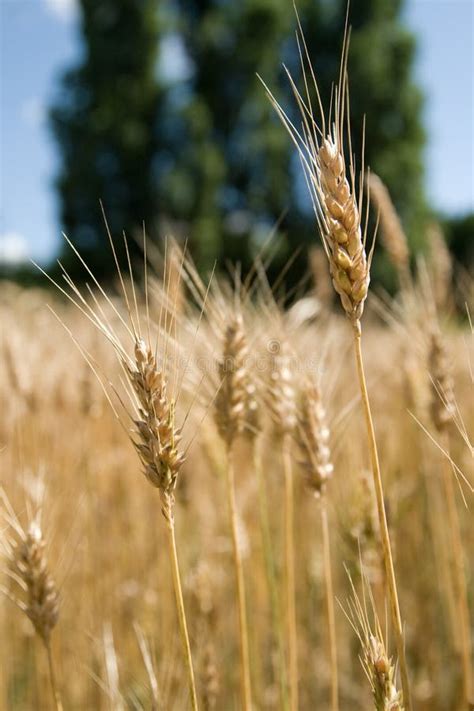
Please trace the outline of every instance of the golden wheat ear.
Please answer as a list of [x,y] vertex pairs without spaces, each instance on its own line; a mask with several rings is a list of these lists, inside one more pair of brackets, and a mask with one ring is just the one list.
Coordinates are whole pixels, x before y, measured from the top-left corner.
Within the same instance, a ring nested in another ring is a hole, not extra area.
[[43,644],[47,654],[50,681],[55,704],[57,711],[62,711],[62,705],[59,693],[51,645],[51,635],[59,620],[60,602],[59,592],[49,566],[46,551],[46,543],[41,524],[41,510],[37,511],[30,519],[26,527],[23,527],[3,489],[0,489],[0,513],[7,526],[0,541],[8,565],[7,572],[11,585],[1,589],[30,620],[37,635]]
[[[270,100],[282,121],[298,151],[312,200],[318,228],[329,263],[329,270],[334,288],[339,296],[344,311],[352,326],[354,350],[373,474],[387,582],[401,671],[404,700],[407,711],[411,710],[410,691],[403,630],[393,558],[385,508],[383,485],[371,408],[367,388],[361,342],[361,320],[369,288],[371,263],[374,251],[377,225],[370,250],[366,254],[370,193],[364,193],[366,187],[364,157],[365,130],[363,129],[361,168],[357,186],[355,160],[352,152],[349,91],[347,67],[350,32],[347,14],[338,82],[333,92],[329,112],[324,112],[317,82],[299,19],[297,37],[304,83],[303,95],[298,89],[291,75],[287,72],[300,114],[301,129],[297,128],[269,89],[265,87]],[[317,98],[319,114],[319,124],[311,102],[310,85]]]
[[362,600],[357,593],[351,577],[348,573],[352,594],[347,603],[347,608],[341,607],[355,633],[361,645],[361,652],[360,659],[371,688],[375,711],[405,711],[402,693],[397,688],[397,668],[387,650],[386,639],[377,615],[375,604],[370,586],[364,574],[362,578],[363,591]]
[[410,257],[408,241],[401,222],[391,199],[388,189],[379,177],[372,172],[368,177],[368,181],[371,199],[380,217],[381,233],[383,243],[391,261],[397,271],[401,288],[408,288],[411,282],[410,269],[409,265]]
[[[166,308],[160,308],[156,321],[150,311],[146,241],[144,236],[144,296],[139,292],[132,265],[126,237],[123,237],[127,264],[124,272],[119,263],[114,242],[104,215],[112,255],[116,266],[121,298],[121,304],[106,292],[72,243],[66,238],[67,242],[92,281],[92,285],[82,288],[73,281],[67,272],[63,269],[64,287],[51,279],[56,286],[112,346],[121,369],[120,386],[113,385],[108,374],[100,376],[90,357],[81,347],[67,326],[67,330],[98,377],[106,393],[109,389],[118,399],[131,426],[126,426],[114,408],[115,413],[137,452],[145,477],[158,491],[165,523],[180,634],[192,708],[197,711],[198,705],[191,651],[182,591],[175,535],[174,510],[174,494],[179,474],[185,459],[185,451],[182,445],[182,431],[188,419],[189,411],[180,425],[177,420],[177,403],[182,387],[177,372],[173,375],[170,352],[176,341],[176,317]],[[179,291],[171,278],[171,268],[176,269],[176,259],[172,264],[165,255],[163,281],[166,307],[171,303],[175,308]]]
[[[333,93],[334,98],[327,116],[324,112],[315,75],[305,41],[303,31],[298,19],[297,37],[304,80],[304,96],[298,89],[295,82],[287,70],[288,77],[301,115],[301,130],[295,126],[268,87],[264,84],[268,97],[282,121],[298,151],[311,197],[320,234],[327,257],[333,286],[340,298],[343,310],[356,328],[362,315],[370,281],[370,268],[374,243],[368,255],[366,249],[369,198],[364,195],[365,181],[363,155],[358,190],[356,186],[356,171],[351,146],[351,132],[347,64],[350,33],[347,24],[344,38],[339,81]],[[310,89],[316,93],[320,117],[319,124],[311,103]],[[347,152],[345,146],[346,140],[348,144]],[[364,222],[362,216],[365,210]]]

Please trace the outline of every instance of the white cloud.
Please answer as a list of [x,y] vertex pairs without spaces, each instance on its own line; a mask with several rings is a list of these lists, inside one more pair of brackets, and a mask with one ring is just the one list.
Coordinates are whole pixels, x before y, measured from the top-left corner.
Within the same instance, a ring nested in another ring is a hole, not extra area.
[[28,260],[30,251],[28,243],[25,237],[19,233],[11,231],[1,234],[0,235],[0,263],[11,266],[20,264]]
[[79,9],[78,0],[45,0],[45,4],[48,11],[54,16],[63,22],[67,22],[74,21],[78,15]]

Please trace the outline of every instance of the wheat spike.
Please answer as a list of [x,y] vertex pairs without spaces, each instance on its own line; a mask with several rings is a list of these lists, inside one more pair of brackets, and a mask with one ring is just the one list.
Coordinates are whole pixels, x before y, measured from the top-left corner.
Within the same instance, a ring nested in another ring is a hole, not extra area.
[[11,505],[5,492],[0,488],[0,499],[4,510],[0,512],[7,523],[7,528],[0,539],[1,547],[6,555],[8,563],[7,573],[12,581],[12,590],[4,589],[6,594],[30,620],[36,633],[43,643],[47,655],[50,680],[56,711],[62,711],[62,704],[57,684],[51,644],[51,634],[58,621],[60,601],[58,590],[49,569],[46,553],[46,545],[41,528],[41,508],[37,511],[36,516],[30,520],[27,529],[23,528]]
[[367,606],[367,598],[365,592],[361,601],[355,589],[352,581],[349,576],[352,593],[352,597],[349,602],[349,610],[347,616],[361,644],[362,650],[361,662],[369,681],[376,711],[405,711],[402,694],[396,687],[396,668],[387,651],[382,630],[376,611],[372,593],[364,576],[363,583],[367,590],[372,612],[373,623],[371,623]]
[[168,397],[166,374],[157,366],[156,359],[149,347],[140,338],[135,345],[135,367],[127,366],[130,381],[139,401],[138,413],[139,417],[134,422],[136,428],[135,433],[138,439],[134,444],[142,462],[146,478],[166,497],[172,496],[176,485],[177,476],[184,461],[184,455],[179,448],[181,437],[181,430],[175,425],[175,408],[174,401]]
[[431,379],[431,414],[433,422],[439,432],[445,431],[453,422],[456,413],[456,409],[452,378],[450,373],[445,345],[439,331],[435,328],[430,335],[429,368]]
[[444,236],[439,223],[431,223],[428,228],[428,241],[430,248],[430,265],[433,281],[435,302],[437,307],[441,311],[446,308],[450,301],[453,272],[453,262]]
[[253,442],[261,430],[262,424],[261,419],[261,411],[256,384],[249,377],[246,387],[246,394],[245,401],[246,405],[245,420],[245,433],[248,439],[252,440]]
[[319,169],[316,173],[322,198],[323,222],[324,229],[323,238],[326,243],[331,275],[334,287],[340,297],[342,305],[347,315],[354,324],[361,318],[370,280],[369,269],[362,236],[359,208],[346,176],[344,157],[338,134],[334,131],[334,135],[328,134],[323,140],[317,154],[317,164]]
[[364,656],[364,663],[371,683],[376,711],[403,711],[401,694],[397,689],[395,683],[395,668],[391,659],[387,654],[383,640],[379,637],[372,634],[366,639],[363,652]]
[[45,551],[45,543],[38,520],[33,520],[12,549],[10,563],[10,569],[17,578],[22,581],[26,599],[18,602],[32,623],[36,632],[43,642],[48,645],[52,630],[56,626],[59,616],[59,595],[54,581],[49,571]]
[[329,443],[330,432],[326,420],[326,412],[322,402],[320,389],[315,381],[305,382],[302,390],[296,438],[300,454],[299,462],[305,472],[307,485],[317,498],[324,494],[327,483],[333,473]]
[[402,226],[400,219],[392,202],[388,189],[379,177],[372,173],[368,180],[371,198],[374,202],[380,216],[381,227],[381,231],[383,242],[391,261],[398,271],[400,275],[406,274],[409,266],[409,252],[407,238]]
[[296,401],[296,395],[294,383],[294,375],[292,369],[291,356],[286,344],[283,340],[275,341],[278,346],[278,351],[273,356],[271,361],[270,382],[268,396],[268,404],[270,412],[275,429],[277,435],[293,435],[297,424]]
[[238,434],[242,432],[246,423],[247,408],[249,403],[249,382],[247,368],[248,347],[241,314],[236,313],[231,319],[223,335],[222,357],[218,365],[221,384],[215,400],[215,418],[219,433],[228,446],[232,444]]

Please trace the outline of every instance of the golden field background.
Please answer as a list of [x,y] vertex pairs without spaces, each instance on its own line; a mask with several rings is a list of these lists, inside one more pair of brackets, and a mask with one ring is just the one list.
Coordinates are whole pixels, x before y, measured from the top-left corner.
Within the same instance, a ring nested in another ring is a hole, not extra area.
[[[1,485],[24,526],[41,504],[48,567],[60,591],[60,614],[51,639],[63,709],[188,709],[188,698],[159,496],[140,473],[140,464],[126,433],[129,423],[115,398],[118,420],[101,387],[70,336],[46,306],[50,306],[121,393],[120,373],[111,347],[73,306],[51,293],[1,286],[0,457]],[[256,439],[262,458],[263,483],[255,474],[252,437],[240,436],[234,456],[240,543],[245,573],[254,708],[284,709],[287,643],[285,629],[284,487],[280,438],[275,437],[266,393],[272,356],[286,342],[290,349],[293,384],[297,394],[308,372],[319,380],[328,417],[333,475],[326,492],[330,526],[331,563],[335,596],[340,709],[371,709],[371,690],[359,660],[360,644],[346,617],[351,589],[347,571],[361,592],[361,564],[370,583],[385,632],[384,581],[365,432],[348,321],[337,310],[313,296],[284,313],[265,293],[241,307],[255,376],[262,427]],[[452,564],[442,471],[451,465],[413,416],[440,442],[430,418],[430,402],[434,395],[428,364],[430,326],[424,289],[394,297],[370,298],[364,315],[363,351],[378,443],[415,708],[433,711],[461,708],[459,645],[450,611],[450,568]],[[180,353],[189,356],[190,385],[180,401],[183,413],[200,387],[186,427],[185,441],[193,440],[177,483],[175,517],[182,582],[199,696],[203,708],[231,711],[240,707],[237,614],[231,539],[225,489],[225,451],[212,416],[220,341],[205,315],[194,346],[187,326],[180,338]],[[299,709],[329,709],[330,671],[319,499],[306,488],[296,444],[292,442],[295,506],[295,560]],[[52,708],[46,656],[30,622],[5,594],[0,597],[0,708],[15,711]],[[458,409],[457,422],[468,436],[474,430],[472,334],[463,313],[448,309],[440,318]],[[472,490],[455,477],[456,502],[462,530],[470,608],[474,608]],[[281,659],[266,570],[261,513],[268,510],[285,663]],[[451,427],[451,457],[472,485],[472,449],[457,427]],[[194,326],[199,316],[182,306],[182,320]],[[148,649],[158,687],[144,660],[143,647]],[[396,653],[390,630],[386,641],[391,657]],[[5,592],[12,592],[12,584],[4,574],[1,585]],[[151,319],[157,320],[158,300],[151,300]]]

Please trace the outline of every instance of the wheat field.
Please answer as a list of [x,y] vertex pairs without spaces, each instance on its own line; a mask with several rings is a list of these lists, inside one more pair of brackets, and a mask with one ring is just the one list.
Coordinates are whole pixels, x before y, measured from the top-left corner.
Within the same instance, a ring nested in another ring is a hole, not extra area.
[[[58,688],[64,709],[187,708],[188,694],[159,492],[146,481],[127,433],[131,425],[110,387],[102,388],[98,378],[111,382],[124,399],[123,375],[111,346],[75,308],[53,293],[2,286],[1,464],[3,493],[25,530],[40,510],[48,568],[59,593],[58,618],[50,637]],[[253,299],[239,304],[247,347],[244,363],[254,384],[258,425],[248,425],[236,436],[233,450],[238,536],[245,585],[252,699],[256,709],[290,708],[289,685],[285,480],[283,442],[287,440],[293,473],[294,512],[293,533],[298,703],[300,709],[330,708],[332,670],[328,631],[321,509],[324,502],[329,522],[339,708],[370,708],[371,687],[358,658],[364,653],[349,620],[352,589],[371,589],[392,662],[397,661],[389,615],[369,459],[347,320],[313,294],[285,313],[260,285]],[[462,536],[466,582],[471,608],[473,589],[469,555],[474,543],[469,505],[472,494],[472,339],[465,319],[452,317],[441,322],[455,397],[455,413],[448,437],[453,466],[431,415],[444,396],[429,366],[430,335],[422,299],[400,294],[392,302],[374,297],[365,318],[364,356],[383,475],[386,507],[400,601],[413,702],[417,709],[462,708],[461,621],[456,610],[452,547],[443,471],[452,479]],[[180,416],[193,404],[184,432],[186,455],[175,491],[176,536],[198,697],[203,708],[240,708],[238,619],[230,522],[226,502],[226,449],[215,416],[219,378],[219,327],[211,323],[216,309],[233,309],[232,288],[221,285],[208,298],[209,318],[183,306],[175,321],[184,333],[173,359],[186,374],[179,406]],[[0,685],[2,709],[53,708],[44,646],[28,618],[7,597],[18,595],[6,561],[1,602],[2,657]],[[322,445],[333,469],[320,495],[304,450],[313,446],[301,427],[308,376],[317,382],[325,421]],[[163,312],[163,288],[157,280],[147,309]],[[2,531],[6,539],[15,539],[5,501]],[[289,440],[282,436],[278,418],[289,419]],[[97,378],[74,341],[97,365]],[[117,312],[125,314],[123,299],[115,299]],[[137,308],[145,313],[142,295]]]
[[[65,271],[53,289],[24,290],[12,284],[1,283],[0,549],[2,558],[0,589],[0,708],[10,711],[55,710],[271,710],[473,711],[472,651],[474,592],[472,504],[474,408],[473,282],[451,258],[437,226],[430,228],[428,254],[418,260],[410,256],[406,236],[386,188],[377,176],[357,175],[346,145],[348,133],[347,42],[332,108],[318,128],[310,101],[292,83],[303,126],[297,130],[268,88],[269,97],[300,153],[324,249],[312,251],[312,287],[299,297],[267,282],[268,255],[261,253],[249,275],[199,277],[190,256],[170,240],[160,254],[149,244],[143,260],[118,262],[116,283],[103,288],[84,263],[84,280],[76,284]],[[369,198],[380,220],[381,241],[399,280],[395,296],[369,287],[374,242],[366,232]]]

